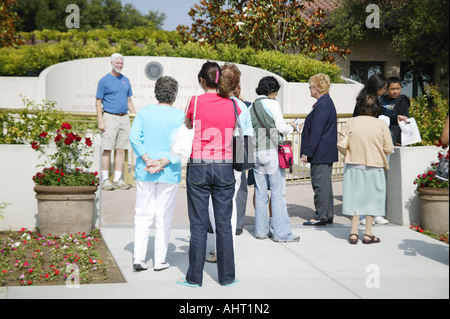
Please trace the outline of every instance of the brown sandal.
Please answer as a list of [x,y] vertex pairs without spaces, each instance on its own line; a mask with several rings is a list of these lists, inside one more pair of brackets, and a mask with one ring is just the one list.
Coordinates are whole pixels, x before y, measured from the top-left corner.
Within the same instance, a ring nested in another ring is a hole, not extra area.
[[376,235],[372,235],[364,234],[364,236],[370,238],[370,240],[368,240],[364,238],[362,242],[364,243],[362,244],[369,244],[376,243],[380,243],[380,239],[376,237],[374,236]]
[[[358,234],[350,234],[349,237],[348,242],[351,244],[357,244],[358,240]],[[356,236],[356,239],[351,239],[350,237],[352,236]]]

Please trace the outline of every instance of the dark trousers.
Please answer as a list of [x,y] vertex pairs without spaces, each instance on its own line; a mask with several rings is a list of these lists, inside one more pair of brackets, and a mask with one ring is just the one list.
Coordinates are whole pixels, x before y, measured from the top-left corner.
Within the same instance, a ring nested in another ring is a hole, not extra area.
[[322,221],[333,220],[334,216],[334,205],[333,196],[332,181],[331,177],[332,173],[332,168],[333,164],[311,164],[310,173],[311,171],[311,182],[314,193],[314,203],[316,211],[314,219]]
[[207,233],[209,221],[208,207],[210,195],[211,196],[213,205],[215,219],[218,279],[220,284],[224,285],[232,283],[235,279],[235,272],[234,253],[231,220],[235,182],[232,163],[226,163],[195,160],[195,163],[188,163],[187,168],[186,183],[188,207],[188,212],[190,223],[190,232],[191,234],[189,252],[189,267],[186,276],[186,280],[192,284],[202,284],[207,242]]

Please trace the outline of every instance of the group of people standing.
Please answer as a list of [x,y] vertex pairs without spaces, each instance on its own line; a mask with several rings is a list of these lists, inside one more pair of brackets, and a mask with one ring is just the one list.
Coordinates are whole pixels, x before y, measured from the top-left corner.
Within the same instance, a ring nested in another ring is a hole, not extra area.
[[[186,181],[187,202],[190,226],[189,267],[185,276],[177,280],[178,284],[196,288],[202,285],[205,258],[217,263],[219,283],[224,286],[236,285],[234,249],[236,233],[242,232],[247,196],[246,173],[233,170],[232,138],[236,131],[237,115],[245,135],[253,136],[255,151],[255,167],[251,172],[255,185],[255,238],[261,240],[271,238],[275,242],[298,242],[301,238],[292,232],[287,209],[285,169],[279,167],[276,142],[281,142],[285,136],[299,130],[299,125],[285,122],[279,103],[275,100],[281,85],[274,77],[268,76],[261,79],[256,89],[257,97],[253,103],[246,102],[240,95],[240,72],[236,65],[227,63],[221,67],[216,62],[205,62],[198,74],[198,81],[205,93],[191,98],[184,112],[172,106],[177,96],[178,82],[170,76],[162,76],[155,83],[155,93],[158,103],[144,106],[136,115],[129,134],[129,140],[136,155],[136,178],[135,233],[133,266],[136,271],[146,270],[146,257],[151,225],[155,222],[154,270],[158,271],[169,268],[166,258],[178,184],[181,180],[181,160],[171,154],[171,140],[176,131],[183,123],[195,130],[192,153],[187,162]],[[368,216],[384,215],[385,180],[383,170],[388,168],[387,156],[393,149],[391,134],[386,124],[376,118],[381,112],[378,96],[364,90],[357,99],[357,109],[360,115],[350,120],[342,131],[351,137],[345,159],[343,213],[354,217],[349,242],[353,244],[357,241],[356,217],[363,214]],[[329,94],[330,80],[326,74],[317,74],[309,80],[311,96],[317,100],[304,123],[301,140],[301,164],[310,163],[312,184],[316,211],[314,218],[303,224],[310,226],[322,226],[333,222],[334,211],[331,175],[333,163],[338,161],[336,108]],[[211,224],[215,237],[215,250],[206,258],[207,232]],[[380,242],[367,227],[363,243]],[[124,78],[119,81],[126,86]]]

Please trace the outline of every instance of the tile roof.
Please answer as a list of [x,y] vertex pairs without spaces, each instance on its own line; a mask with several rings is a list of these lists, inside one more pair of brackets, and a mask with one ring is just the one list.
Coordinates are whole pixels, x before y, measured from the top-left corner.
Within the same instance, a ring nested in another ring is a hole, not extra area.
[[308,17],[313,13],[319,8],[323,9],[326,13],[328,13],[340,7],[341,3],[340,5],[341,0],[313,0],[315,1],[305,3],[304,8],[302,14],[304,17]]

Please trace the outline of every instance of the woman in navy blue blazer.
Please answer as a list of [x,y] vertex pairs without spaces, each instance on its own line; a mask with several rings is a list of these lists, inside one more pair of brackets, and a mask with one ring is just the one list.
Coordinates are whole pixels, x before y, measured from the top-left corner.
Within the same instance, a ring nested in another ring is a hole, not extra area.
[[324,226],[328,223],[332,223],[334,216],[334,208],[332,182],[331,176],[333,163],[338,161],[337,136],[337,116],[335,106],[329,95],[330,81],[328,75],[320,73],[311,77],[309,81],[311,96],[317,100],[308,116],[306,117],[301,138],[300,161],[303,165],[310,163],[311,182],[314,193],[314,203],[316,211],[313,219],[304,223],[303,225]]

